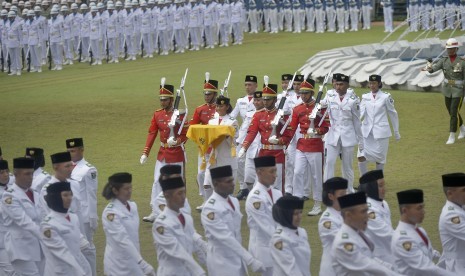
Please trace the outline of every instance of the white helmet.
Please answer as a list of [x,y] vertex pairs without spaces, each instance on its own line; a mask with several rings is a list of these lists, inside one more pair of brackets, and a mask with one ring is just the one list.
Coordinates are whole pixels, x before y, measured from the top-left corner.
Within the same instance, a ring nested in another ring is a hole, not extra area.
[[107,9],[110,10],[114,10],[115,8],[116,7],[112,4],[107,4]]
[[67,6],[62,6],[60,10],[62,11],[60,12],[65,12],[69,11],[69,10]]
[[11,6],[10,11],[14,11],[17,12],[18,10],[17,6],[13,6],[15,5]]
[[145,1],[141,0],[140,5],[142,7],[146,7],[147,5],[147,3]]
[[11,18],[12,17],[16,17],[16,12],[12,11],[9,11],[8,13],[8,17]]
[[27,16],[29,10],[25,8],[25,9],[22,10],[22,14],[23,16]]
[[95,2],[90,2],[89,6],[90,8],[95,7],[96,7],[96,6]]
[[155,0],[149,0],[148,3],[149,4],[155,4]]
[[87,4],[83,3],[82,5],[81,3],[80,9],[83,10],[87,10],[88,8]]
[[31,8],[31,4],[28,0],[26,3],[25,1],[25,7],[30,8]]
[[106,4],[108,4],[106,5],[113,4],[114,6],[114,2],[110,0],[109,1],[108,0]]
[[59,10],[56,8],[52,8],[50,14],[54,15],[52,14],[58,14]]
[[133,8],[132,7],[131,3],[125,3],[124,7],[125,9],[129,8]]
[[34,8],[34,12],[41,12],[42,10],[40,6],[35,6]]
[[25,4],[25,2],[23,1],[19,1],[18,4],[18,6],[23,7]]
[[1,9],[0,16],[7,16],[8,15],[8,11],[4,9],[2,11]]
[[91,6],[91,7],[90,11],[93,12],[98,12],[98,8],[95,6]]
[[115,5],[117,7],[123,7],[123,5],[121,1],[117,1]]
[[35,15],[33,10],[29,10],[27,16],[34,16]]
[[104,4],[100,2],[99,2],[96,7],[99,9],[104,8],[105,8]]
[[11,3],[8,3],[8,1],[5,5],[6,10],[7,9],[10,9],[11,7]]
[[71,5],[71,9],[74,10],[78,9],[78,5],[76,3],[72,3]]
[[458,48],[460,46],[458,41],[454,38],[449,38],[446,42],[446,49],[454,48]]
[[135,6],[139,4],[137,0],[134,0],[130,3],[134,6]]
[[12,0],[11,3],[13,5],[18,5],[18,0]]

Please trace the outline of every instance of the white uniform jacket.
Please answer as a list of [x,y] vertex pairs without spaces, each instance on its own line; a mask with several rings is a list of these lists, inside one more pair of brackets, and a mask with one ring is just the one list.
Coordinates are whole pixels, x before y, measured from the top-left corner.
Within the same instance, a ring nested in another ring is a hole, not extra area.
[[119,200],[114,199],[107,205],[102,214],[102,223],[106,238],[106,244],[104,256],[104,273],[109,276],[143,276],[144,274],[138,264],[143,259],[140,254],[139,233],[139,217],[136,203],[129,201],[130,211]]
[[307,232],[303,228],[299,227],[298,229],[292,229],[278,225],[272,237],[270,243],[270,249],[273,261],[274,261],[273,275],[276,276],[286,275],[299,276],[311,276],[310,267],[311,253],[310,246],[308,242]]
[[253,259],[252,255],[242,246],[241,225],[242,214],[240,211],[240,206],[238,200],[234,197],[228,196],[233,203],[234,209],[230,206],[227,199],[214,192],[205,204],[201,214],[201,221],[205,231],[208,245],[207,258],[208,275],[236,276],[247,275],[247,270],[246,263],[250,263]]
[[97,200],[98,180],[98,176],[97,169],[83,158],[79,161],[75,163],[75,166],[72,172],[71,178],[75,180],[79,183],[79,191],[81,203],[81,210],[83,219],[82,223],[88,223],[90,218],[96,219],[98,218],[97,209]]
[[39,242],[40,232],[39,222],[41,221],[38,210],[39,195],[33,191],[34,203],[29,199],[24,190],[19,187],[15,183],[6,191],[3,194],[1,202],[4,222],[7,232],[4,238],[5,246],[6,249],[11,261],[19,260],[26,261],[33,261],[37,262],[41,260],[41,247]]
[[398,275],[389,265],[382,262],[381,260],[374,257],[372,252],[366,243],[356,231],[345,223],[343,223],[334,240],[331,253],[332,254],[334,270],[338,276],[347,276],[358,275],[362,276],[383,275]]
[[323,251],[321,259],[320,270],[319,275],[335,275],[332,262],[331,249],[336,235],[343,223],[343,219],[340,212],[331,207],[327,207],[319,219],[318,228],[320,239],[322,243]]
[[[155,200],[156,204],[152,207],[153,211],[154,215],[155,213],[155,218],[157,218],[165,208],[166,206],[166,199],[164,196],[163,192],[160,192],[158,196],[157,196]],[[180,209],[182,213],[183,212],[185,214],[191,215],[191,208],[187,198],[186,197],[184,207]]]
[[[267,188],[264,185],[257,181],[251,191],[250,191],[246,201],[245,208],[247,215],[247,221],[250,231],[249,245],[248,250],[254,257],[262,262],[265,267],[273,267],[273,261],[270,252],[270,240],[276,229],[276,224],[272,216],[272,207],[277,200],[282,196],[282,192],[272,188],[273,187]],[[273,195],[273,199],[269,196],[268,189],[270,189]]]
[[428,246],[416,231],[415,226],[410,224],[400,221],[395,231],[392,239],[391,248],[395,263],[395,265],[400,273],[411,276],[430,276],[435,275],[448,276],[457,275],[457,274],[449,272],[437,266],[433,262],[434,250],[428,237],[424,229],[420,227],[418,227],[428,241]]
[[[44,275],[64,275],[62,276],[69,275],[77,276],[90,275],[91,273],[90,265],[85,258],[80,249],[81,233],[79,227],[79,223],[77,215],[71,213],[65,214],[56,212],[52,210],[44,219],[40,224],[41,232],[41,241],[44,246],[45,264],[45,271]],[[65,218],[69,215],[69,220]]]
[[465,256],[464,252],[465,246],[465,210],[461,207],[449,201],[448,200],[442,210],[439,221],[439,230],[443,251],[442,258],[445,262],[447,271],[455,272],[458,275],[465,275]]
[[[205,271],[194,259],[192,255],[195,251],[201,262],[205,263],[206,252],[207,248],[206,242],[202,240],[202,237],[195,231],[192,217],[188,214],[182,212],[178,213],[166,207],[157,218],[154,223],[152,232],[157,252],[158,265],[157,276],[196,275],[205,275]],[[183,214],[185,221],[184,227],[177,215]]]
[[328,132],[325,136],[325,142],[330,145],[337,146],[339,139],[341,139],[342,147],[349,147],[357,145],[362,139],[360,116],[359,109],[359,100],[355,95],[346,93],[342,101],[339,98],[338,94],[334,94],[328,95],[328,107],[331,126]]
[[392,136],[391,130],[389,125],[388,114],[393,127],[394,132],[399,132],[399,121],[397,112],[394,106],[394,101],[390,94],[379,90],[374,98],[371,92],[362,95],[362,99],[360,105],[360,115],[362,122],[362,129],[363,137],[367,138],[372,130],[374,139],[385,138]]
[[51,178],[51,175],[45,171],[44,171],[42,167],[40,167],[34,171],[33,176],[33,180],[31,188],[40,194],[40,192],[45,184],[49,183]]
[[375,257],[379,258],[393,265],[393,259],[391,251],[391,242],[394,231],[392,227],[391,219],[391,215],[389,207],[386,201],[378,201],[371,198],[367,197],[368,212],[369,216],[368,226],[366,232],[367,235],[374,244],[375,248],[373,253]]

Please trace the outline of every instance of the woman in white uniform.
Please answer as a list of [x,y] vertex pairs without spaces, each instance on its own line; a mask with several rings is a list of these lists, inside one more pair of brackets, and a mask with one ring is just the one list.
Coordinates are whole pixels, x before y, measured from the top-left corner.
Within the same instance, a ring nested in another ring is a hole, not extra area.
[[310,276],[310,268],[311,252],[306,230],[299,227],[302,219],[302,213],[304,201],[297,197],[293,196],[285,196],[278,199],[272,209],[273,218],[278,224],[276,230],[271,239],[271,244],[270,248],[272,257],[274,262],[273,271],[273,275],[277,276],[284,275],[289,275]]
[[394,131],[395,140],[400,140],[399,125],[398,115],[394,105],[394,101],[389,93],[380,90],[382,87],[381,76],[377,75],[370,75],[368,82],[371,91],[362,95],[362,99],[360,105],[360,117],[362,121],[362,130],[364,147],[363,151],[358,150],[358,163],[361,176],[368,171],[367,162],[376,162],[376,169],[383,170],[386,160],[389,143],[389,139],[392,135],[388,119],[388,115]]
[[205,197],[205,201],[213,194],[212,181],[210,173],[211,168],[219,167],[228,165],[232,166],[233,176],[236,181],[238,164],[237,166],[235,154],[233,157],[232,151],[235,151],[236,144],[233,142],[237,140],[239,127],[237,120],[229,115],[233,109],[230,103],[230,99],[221,95],[216,100],[216,112],[213,119],[210,119],[208,123],[210,125],[233,126],[235,130],[235,135],[232,137],[227,136],[223,138],[223,141],[214,149],[210,152],[210,160],[207,160],[207,167],[204,180]]
[[41,241],[43,250],[45,257],[45,270],[44,275],[57,276],[61,275],[80,276],[90,275],[92,274],[90,265],[81,252],[81,245],[84,244],[88,246],[89,244],[80,231],[78,216],[74,213],[68,212],[73,198],[73,194],[71,190],[71,186],[69,182],[59,182],[48,186],[45,199],[50,211],[41,223]]
[[109,177],[108,182],[105,186],[102,193],[103,197],[111,201],[104,210],[102,216],[102,223],[106,238],[106,244],[104,256],[104,273],[108,276],[125,276],[129,275],[134,276],[151,275],[155,275],[153,267],[144,260],[140,254],[139,235],[139,217],[136,203],[131,201],[132,187],[132,175],[128,173],[117,173]]

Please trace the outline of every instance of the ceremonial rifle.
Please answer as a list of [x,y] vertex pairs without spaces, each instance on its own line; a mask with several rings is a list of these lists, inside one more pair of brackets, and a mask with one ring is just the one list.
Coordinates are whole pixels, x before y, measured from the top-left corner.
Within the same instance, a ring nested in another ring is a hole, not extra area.
[[[277,113],[273,119],[271,123],[272,127],[272,132],[270,136],[276,136],[276,129],[279,123],[279,121],[284,114],[284,105],[287,98],[288,91],[292,88],[297,72],[295,72],[291,81],[289,82],[287,87],[282,96],[278,105],[278,109]],[[265,85],[268,85],[268,76],[264,76]],[[281,135],[283,132],[284,127],[281,132]]]
[[22,67],[23,69],[25,66],[25,56],[24,47],[21,47],[21,53]]
[[81,62],[82,58],[82,40],[83,39],[79,38],[79,48],[78,46],[79,60],[77,61]]
[[327,75],[326,75],[322,85],[319,86],[319,89],[313,110],[309,116],[310,122],[310,126],[308,130],[307,131],[308,134],[314,134],[315,130],[314,121],[318,114],[320,114],[320,111],[322,107],[320,102],[323,94],[323,90],[325,86],[329,80],[330,75],[331,77],[332,69],[330,69],[330,70]]
[[51,70],[52,68],[52,58],[50,45],[50,41],[48,41],[47,50],[48,65],[48,69]]
[[[168,124],[170,131],[170,139],[171,137],[175,138],[174,129],[176,124],[176,120],[177,120],[180,114],[179,109],[179,105],[181,97],[181,92],[182,90],[183,96],[185,96],[184,91],[185,80],[187,76],[188,71],[188,67],[185,72],[185,74],[181,80],[181,82],[180,89],[177,89],[176,94],[176,96],[173,108],[173,113],[170,120]],[[178,136],[180,133],[186,118],[187,114],[186,114],[182,122],[178,132]],[[164,83],[164,78],[162,78],[162,86]],[[185,102],[186,103],[186,99],[185,100],[184,98]],[[186,108],[187,108],[187,104],[186,104]]]
[[7,58],[8,72],[6,73],[11,74],[11,59],[10,54],[11,53],[7,52]]
[[223,89],[220,90],[220,94],[223,95],[226,93],[226,97],[229,97],[228,88],[229,83],[231,75],[231,69],[226,80],[225,81]]
[[26,54],[27,60],[27,72],[30,72],[31,68],[31,56],[30,49],[29,47]]
[[143,34],[141,34],[140,44],[141,48],[141,58],[143,58],[144,52],[144,45],[143,38]]

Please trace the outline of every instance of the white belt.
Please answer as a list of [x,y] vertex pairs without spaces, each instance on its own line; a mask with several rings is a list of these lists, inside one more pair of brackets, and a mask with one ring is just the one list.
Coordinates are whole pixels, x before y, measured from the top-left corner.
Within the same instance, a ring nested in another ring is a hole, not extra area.
[[161,142],[161,147],[166,148],[171,148],[180,147],[181,145],[182,144],[179,145],[171,146],[167,143],[165,143]]
[[444,79],[444,83],[451,85],[463,85],[463,81],[461,80],[452,80]]
[[309,134],[307,133],[303,135],[304,136],[300,138],[303,139],[309,139],[316,138],[320,138],[323,136],[315,134],[312,136]]
[[262,145],[261,148],[267,150],[280,150],[284,149],[284,146],[280,145]]

